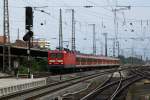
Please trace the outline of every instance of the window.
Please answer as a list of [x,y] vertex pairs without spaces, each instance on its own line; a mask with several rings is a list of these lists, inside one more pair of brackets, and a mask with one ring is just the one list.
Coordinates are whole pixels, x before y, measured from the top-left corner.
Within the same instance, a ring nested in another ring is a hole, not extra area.
[[93,62],[93,60],[94,59],[90,58],[90,62]]
[[56,54],[55,53],[51,53],[50,56],[50,58],[56,58]]
[[57,56],[57,58],[63,58],[63,54],[62,53],[58,53]]
[[85,58],[81,58],[81,62],[86,62],[86,59]]
[[79,62],[80,62],[80,58],[76,58],[76,61]]
[[63,58],[63,54],[61,53],[51,53],[50,56],[50,58]]

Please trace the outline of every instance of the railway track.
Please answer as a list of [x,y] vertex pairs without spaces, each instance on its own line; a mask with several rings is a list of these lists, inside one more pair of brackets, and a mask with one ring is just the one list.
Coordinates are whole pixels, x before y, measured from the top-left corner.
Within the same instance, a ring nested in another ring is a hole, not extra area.
[[[73,85],[84,81],[87,80],[103,75],[112,73],[116,71],[116,69],[110,69],[112,70],[107,70],[107,71],[94,74],[85,76],[85,75],[83,76],[68,80],[58,82],[50,83],[49,83],[45,86],[40,87],[32,89],[19,92],[19,93],[17,92],[6,96],[0,97],[0,99],[7,99],[16,100],[16,99],[20,100],[24,99],[29,100],[29,99],[31,100],[42,97],[49,94],[59,91]],[[127,70],[130,68],[120,68],[122,69],[118,69],[117,71]],[[104,87],[105,83],[104,84],[103,83],[101,87]],[[105,81],[107,82],[106,83],[110,80],[109,79]]]
[[[77,100],[81,99],[81,98],[89,93],[93,90],[103,86],[107,83],[109,82],[113,75],[113,73],[111,74],[110,72],[110,75],[108,77],[102,76],[106,79],[102,79],[102,77],[99,79],[103,81],[101,83],[99,80],[97,85],[95,84],[94,84],[85,89],[81,91],[76,92],[68,94],[64,94],[61,98],[63,99],[61,100]],[[93,81],[92,83],[94,83]]]
[[[94,100],[98,99],[96,100],[112,100],[114,99],[110,98],[110,96],[115,97],[113,96],[117,94],[116,93],[120,90],[119,88],[116,92],[116,88],[115,90],[114,86],[118,87],[117,86],[119,87],[120,86],[116,84],[120,84],[120,80],[118,80],[116,81],[110,82],[109,84],[105,85],[102,87],[93,91],[89,94],[82,98],[81,100],[92,100],[90,99]],[[124,82],[128,80],[128,81],[137,77],[136,76],[135,74],[134,76],[132,76],[126,79],[123,79],[122,82]],[[113,91],[108,91],[111,90],[112,90],[113,89]],[[107,94],[105,93],[108,92]],[[112,86],[113,88],[111,88]]]
[[[49,72],[42,72],[40,73],[33,73],[34,78],[40,78],[52,76],[61,75],[59,74],[53,74]],[[8,75],[6,76],[0,76],[0,79],[10,78],[14,78],[12,77],[16,78],[16,76],[12,75]],[[28,74],[19,74],[18,77],[21,78],[28,78]],[[125,66],[123,66],[125,67],[120,70],[125,70],[129,68]],[[68,75],[73,73],[63,73],[65,74],[60,74],[63,75]],[[76,72],[73,74],[80,73],[85,73],[83,72]],[[106,70],[105,68],[104,70]],[[89,72],[90,72],[90,71],[89,70]]]
[[17,100],[15,99],[21,100],[23,99],[30,100],[28,99],[32,100],[43,96],[54,92],[58,91],[62,89],[73,85],[74,84],[78,84],[76,83],[82,82],[86,80],[94,78],[102,75],[111,73],[115,71],[114,69],[112,70],[107,70],[109,71],[99,73],[86,76],[84,76],[68,80],[59,82],[52,83],[45,86],[40,87],[33,89],[23,91],[18,93],[14,93],[6,96],[0,97],[2,99],[10,99]]
[[[147,71],[148,68],[146,68],[146,66],[143,66],[143,68],[140,68],[140,69],[136,69],[134,71],[133,70],[131,70],[133,74],[134,73],[134,74],[139,76],[132,80],[133,80],[128,82],[127,84],[123,84],[122,87],[120,87],[120,89],[118,89],[110,99],[107,100],[117,100],[117,98],[119,98],[121,94],[123,93],[124,90],[126,90],[131,85],[134,83],[142,79],[145,79],[146,78],[146,79],[150,79],[148,76],[150,76],[150,74]],[[119,100],[119,99],[118,100]]]
[[[66,95],[63,98],[62,100],[78,100],[81,99],[82,97],[85,96],[85,93],[87,93],[88,94],[88,92],[87,91],[90,91],[91,92],[93,90],[87,89],[87,90],[83,91],[80,93],[80,90],[79,93],[78,92],[77,93],[75,92],[75,94],[73,93],[73,95],[69,96],[69,95],[66,96]],[[119,88],[121,87],[121,84],[122,84],[122,79],[123,79],[123,76],[121,75],[120,71],[122,71],[122,70],[129,70],[132,69],[131,67],[121,68],[121,69],[118,69],[119,73],[121,77],[120,77],[120,82],[118,83],[119,84],[118,87],[117,86],[115,91],[117,92]],[[112,77],[110,77],[104,81],[104,82],[94,89],[93,89],[94,91],[104,86],[107,84],[111,81]],[[133,67],[133,69],[135,69],[138,68],[139,66],[138,67]],[[115,94],[115,92],[113,93],[112,97]],[[89,99],[90,100],[93,98]],[[75,99],[75,97],[77,98]],[[72,93],[69,93],[72,94]],[[82,92],[84,92],[82,93]],[[90,94],[90,93],[89,93]],[[84,94],[84,95],[83,95]],[[68,97],[67,96],[68,96]],[[74,98],[74,99],[73,99]],[[86,100],[86,99],[85,99]]]
[[123,86],[119,89],[111,99],[112,100],[116,100],[116,99],[122,92],[123,91],[131,85],[136,82],[142,79],[146,79],[144,78],[149,79],[150,79],[148,76],[150,76],[150,74],[148,75],[149,74],[138,70],[136,70],[132,72],[136,74],[140,77],[138,77],[136,78]]
[[123,79],[123,78],[120,73],[120,79],[115,81],[110,82],[107,84],[106,84],[99,88],[94,90],[90,93],[81,99],[82,100],[122,100],[123,98],[124,97],[120,94],[123,94],[124,91],[127,90],[128,87],[134,83],[146,77],[147,77],[147,75],[143,75],[146,73],[141,73],[140,69],[135,68],[134,72],[133,72],[134,74],[129,77]]
[[121,74],[121,72],[119,72],[120,77],[120,81],[117,87],[114,92],[110,97],[110,100],[114,100],[113,99],[119,89],[121,88],[123,77]]

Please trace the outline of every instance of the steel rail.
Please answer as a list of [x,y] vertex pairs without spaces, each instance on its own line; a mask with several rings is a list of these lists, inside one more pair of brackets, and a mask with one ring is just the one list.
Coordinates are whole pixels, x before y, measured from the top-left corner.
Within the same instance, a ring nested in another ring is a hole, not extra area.
[[111,97],[111,100],[115,100],[120,93],[121,95],[121,93],[124,89],[129,87],[131,85],[140,80],[144,78],[146,78],[150,79],[150,78],[145,75],[146,74],[138,70],[136,70],[136,72],[132,70],[132,72],[138,75],[139,77],[140,75],[140,77],[132,81],[127,84],[126,84],[121,88],[119,88],[121,89],[117,91],[113,97],[112,99]]
[[[106,88],[112,85],[119,83],[120,85],[119,85],[117,90],[116,91],[120,88],[122,82],[123,81],[128,80],[126,79],[123,80],[122,78],[120,81],[113,82],[106,85],[106,84],[102,86],[104,87],[101,87],[101,86],[94,90],[90,93],[82,98],[81,100],[88,100],[89,97],[90,99],[89,100],[93,98],[95,93],[98,91],[102,91],[101,92],[105,89],[103,88]],[[130,67],[122,68],[118,70],[119,72],[125,70],[129,70],[137,68],[139,68],[139,66],[134,66],[136,67]],[[132,76],[131,77],[132,79]],[[129,76],[129,78],[130,78],[130,77]]]
[[[51,91],[46,92],[42,93],[41,93],[31,97],[30,97],[25,100],[31,99],[35,99],[46,95],[51,93]],[[126,67],[128,68],[116,69],[116,67],[114,71],[114,69],[109,71],[106,71],[106,73],[104,72],[100,74],[100,76],[106,74],[107,74],[107,72],[111,73],[115,72],[119,70],[119,71],[131,69],[130,67]],[[56,91],[58,91],[62,89],[66,88],[70,86],[78,83],[84,81],[84,80],[80,80],[82,81],[77,82],[73,84],[73,82],[71,85],[65,86],[61,88],[57,88]],[[52,91],[52,92],[56,92],[54,91],[56,90]],[[136,66],[135,68],[137,68]],[[95,75],[94,77],[96,77]],[[91,79],[90,77],[89,79]],[[88,79],[84,79],[86,80]]]
[[110,96],[110,100],[115,100],[113,99],[118,90],[121,88],[123,77],[121,74],[121,72],[119,72],[120,76],[120,81],[116,89],[112,95]]
[[[1,96],[0,99],[5,99],[12,98],[25,95],[26,94],[30,94],[43,89],[43,90],[47,88],[53,87],[60,84],[70,83],[68,82],[73,83],[71,81],[75,80],[79,79],[78,80],[82,78],[85,78],[85,76],[81,77],[79,77],[72,79],[59,82],[56,82],[49,84],[48,85],[39,87],[26,90],[17,92],[7,95]],[[118,69],[114,68],[116,69],[112,69],[110,70],[105,72],[101,72],[101,76],[102,75],[114,72]],[[127,68],[123,68],[119,69],[119,71],[124,70],[132,69],[129,67],[125,67]],[[35,98],[40,96],[38,96],[40,94],[37,94],[37,97],[36,95]],[[138,68],[136,67],[131,67],[134,68]],[[74,84],[69,84],[72,85]],[[45,94],[47,93],[42,93]],[[93,77],[95,77],[94,75]],[[83,81],[82,79],[81,81]],[[56,89],[55,90],[56,92]]]
[[113,75],[113,73],[109,78],[105,80],[102,84],[95,89],[96,90],[100,88],[101,87],[105,86],[105,84],[107,84],[111,79]]
[[[124,88],[128,87],[133,84],[134,82],[136,82],[137,80],[134,81],[133,82],[129,83],[126,86],[122,87],[122,89],[119,90],[115,93],[115,95],[110,99],[115,100],[118,94],[119,95],[123,91]],[[135,70],[135,71],[131,70],[132,72],[140,76],[140,77],[142,77],[142,78],[146,78],[150,80],[150,78],[147,76],[148,73],[144,73],[138,70]],[[143,69],[143,68],[140,68]],[[145,69],[144,70],[145,70]],[[143,71],[143,70],[142,70]],[[145,74],[146,74],[146,75]]]
[[122,91],[129,87],[129,86],[142,79],[144,78],[142,77],[136,77],[135,79],[126,84],[118,90],[114,96],[112,96],[114,97],[110,99],[115,100],[116,100],[117,96],[121,93],[122,93]]
[[[30,94],[34,92],[40,91],[41,90],[45,90],[47,88],[57,87],[59,85],[65,84],[65,86],[70,86],[79,82],[89,79],[94,78],[94,77],[103,75],[114,72],[116,70],[112,69],[114,70],[105,71],[107,72],[102,72],[98,74],[92,74],[90,77],[89,75],[87,76],[79,77],[72,79],[59,82],[55,82],[51,84],[49,84],[45,86],[43,86],[36,88],[23,91],[14,93],[12,94],[0,97],[0,99],[4,99],[13,98],[19,96],[25,95],[26,94]],[[61,89],[59,88],[61,87],[57,88],[53,90],[50,91],[52,92],[57,91]],[[36,95],[31,98],[34,98],[38,97],[41,95],[37,94]],[[50,92],[49,90],[48,92]],[[45,92],[44,94],[46,94]],[[73,82],[74,81],[76,82]]]
[[[99,85],[97,85],[99,86],[94,89],[95,90],[103,86],[108,83],[111,79],[113,75],[112,73],[111,75],[108,75],[110,76]],[[62,98],[63,100],[66,96],[67,98],[67,95],[71,95],[69,94],[74,95],[80,92],[81,92],[80,90],[79,92],[71,93],[69,93],[63,97]],[[83,90],[85,90],[89,89],[87,88],[85,89]],[[78,100],[80,98],[79,96]],[[82,97],[82,96],[81,95],[81,97]]]
[[[76,82],[71,82],[70,84],[60,87],[62,88],[58,87],[57,89],[50,91],[49,91],[42,93],[39,94],[28,98],[24,100],[29,100],[33,99],[31,100],[36,99],[38,98],[46,95],[60,90],[63,89],[64,89],[70,86],[77,84],[86,80],[89,80],[103,75],[108,74],[108,72],[104,73],[106,72],[98,74],[97,74],[93,76],[89,76],[86,78],[80,80]],[[115,70],[111,71],[109,71],[109,73],[113,73]]]
[[93,90],[93,92],[104,86],[108,83],[109,83],[109,82],[112,78],[113,74],[110,74],[112,75],[103,82],[103,83]]
[[[92,99],[105,90],[105,89],[110,87],[114,85],[119,83],[121,81],[119,80],[112,82],[94,91],[93,91],[81,99],[82,100],[91,100]],[[122,82],[135,78],[137,75],[133,75],[127,78],[122,80]]]

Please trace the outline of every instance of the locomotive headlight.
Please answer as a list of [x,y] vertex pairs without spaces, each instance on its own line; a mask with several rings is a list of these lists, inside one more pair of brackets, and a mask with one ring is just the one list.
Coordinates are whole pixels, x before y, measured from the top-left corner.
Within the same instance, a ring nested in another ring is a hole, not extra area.
[[55,60],[49,60],[49,62],[55,62]]
[[57,60],[57,62],[63,62],[63,60]]

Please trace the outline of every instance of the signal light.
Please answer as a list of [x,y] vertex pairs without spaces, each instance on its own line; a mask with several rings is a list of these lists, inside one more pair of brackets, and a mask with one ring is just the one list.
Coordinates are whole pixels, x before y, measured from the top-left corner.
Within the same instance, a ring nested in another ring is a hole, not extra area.
[[30,29],[33,25],[33,14],[32,7],[26,7],[26,17],[25,22],[26,20],[26,26],[25,26],[27,30],[31,30]]
[[23,38],[24,41],[29,41],[32,36],[33,36],[33,32],[31,31],[30,31],[26,33]]

